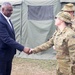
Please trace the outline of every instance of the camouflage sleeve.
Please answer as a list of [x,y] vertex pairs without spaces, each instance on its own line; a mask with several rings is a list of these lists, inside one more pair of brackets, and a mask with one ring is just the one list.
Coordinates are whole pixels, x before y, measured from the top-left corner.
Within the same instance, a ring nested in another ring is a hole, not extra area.
[[68,46],[70,58],[71,62],[74,63],[75,61],[75,35],[71,35],[68,40]]
[[46,50],[54,45],[53,42],[53,36],[50,40],[43,44],[34,48],[32,52],[35,53],[36,53]]
[[72,25],[71,29],[74,31],[75,31],[75,25]]
[[71,61],[70,65],[70,69],[72,74],[75,75],[75,35],[72,35],[68,40],[68,46],[70,58],[70,63]]

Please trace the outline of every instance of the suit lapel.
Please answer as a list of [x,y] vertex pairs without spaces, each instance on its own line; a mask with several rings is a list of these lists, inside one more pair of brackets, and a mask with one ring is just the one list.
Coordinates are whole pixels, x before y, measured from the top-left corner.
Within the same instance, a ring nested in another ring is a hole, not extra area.
[[0,13],[0,14],[2,18],[3,19],[1,19],[3,23],[7,25],[7,26],[10,31],[11,32],[15,35],[13,24],[11,22],[12,28],[11,28],[9,24],[3,15]]

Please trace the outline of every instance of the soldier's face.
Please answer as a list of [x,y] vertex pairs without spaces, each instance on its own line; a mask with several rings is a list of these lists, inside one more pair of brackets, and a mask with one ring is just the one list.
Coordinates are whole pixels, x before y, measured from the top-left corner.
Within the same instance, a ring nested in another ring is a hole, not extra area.
[[55,25],[58,26],[62,24],[60,23],[64,22],[59,18],[55,18]]

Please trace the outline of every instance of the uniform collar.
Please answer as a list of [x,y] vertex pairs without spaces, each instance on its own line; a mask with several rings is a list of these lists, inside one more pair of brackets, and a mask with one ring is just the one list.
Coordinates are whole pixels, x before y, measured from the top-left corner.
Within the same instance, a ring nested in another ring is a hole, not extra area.
[[66,32],[68,30],[66,29],[70,29],[69,28],[67,25],[63,30],[62,32],[60,29],[57,29],[58,34],[62,34]]

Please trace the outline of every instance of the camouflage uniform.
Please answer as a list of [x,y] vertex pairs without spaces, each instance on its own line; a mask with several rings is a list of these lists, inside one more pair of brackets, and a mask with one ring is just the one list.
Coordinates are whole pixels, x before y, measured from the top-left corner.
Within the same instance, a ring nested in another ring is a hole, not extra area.
[[73,25],[75,26],[75,15],[72,20],[71,18],[72,24]]
[[73,19],[71,19],[72,23],[72,30],[74,30],[75,32],[75,15]]
[[[47,49],[52,47],[54,45],[56,49],[57,53],[56,56],[58,65],[57,63],[57,75],[71,75],[71,72],[72,74],[72,70],[74,73],[75,71],[74,69],[74,72],[73,70],[73,69],[70,65],[72,64],[73,67],[73,61],[75,64],[74,60],[75,60],[74,56],[75,58],[74,52],[75,54],[75,38],[74,34],[75,34],[73,30],[72,30],[68,27],[67,27],[62,31],[64,32],[59,32],[61,31],[57,30],[49,41],[41,45],[36,47],[36,48],[33,49],[33,53],[37,53],[41,51],[47,50]],[[75,73],[73,74],[72,75],[74,75],[75,75]]]
[[48,50],[46,49],[53,47],[51,46],[55,46],[55,48],[57,52],[56,56],[57,60],[57,75],[75,75],[75,34],[74,36],[75,33],[72,29],[66,26],[62,32],[58,29],[57,29],[53,35],[50,39],[50,40],[43,44],[34,48],[32,51],[33,53],[37,53],[41,51]]
[[[65,12],[74,12],[75,11],[75,7],[74,4],[70,3],[66,4],[65,4],[61,10]],[[71,16],[72,26],[73,26],[72,28],[75,32],[75,18],[74,14],[71,14]]]
[[75,15],[73,19],[71,19],[72,23],[72,26],[71,28],[74,32],[75,30]]

